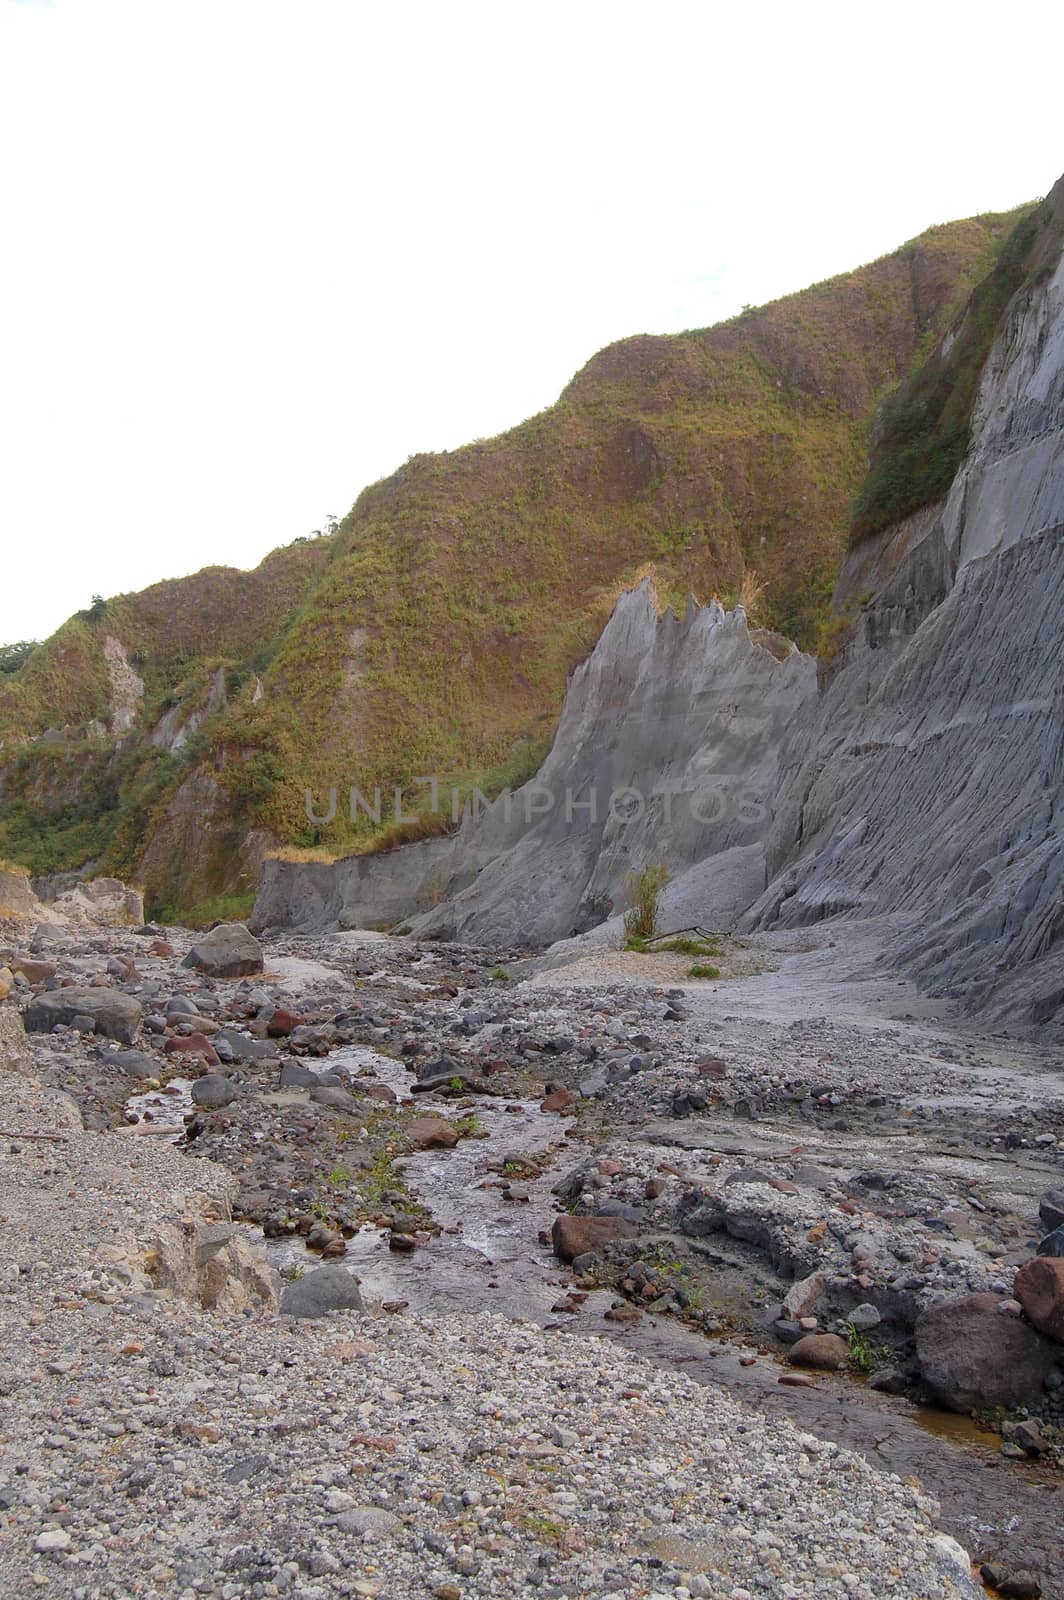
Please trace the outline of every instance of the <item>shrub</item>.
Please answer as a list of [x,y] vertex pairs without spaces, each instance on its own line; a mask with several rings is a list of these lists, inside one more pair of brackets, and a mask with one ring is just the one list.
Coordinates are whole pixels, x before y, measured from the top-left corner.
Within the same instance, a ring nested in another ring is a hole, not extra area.
[[645,939],[653,938],[657,930],[660,895],[669,878],[668,868],[662,864],[648,864],[638,873],[633,872],[627,876],[626,884],[630,905],[624,916],[624,926],[627,936]]

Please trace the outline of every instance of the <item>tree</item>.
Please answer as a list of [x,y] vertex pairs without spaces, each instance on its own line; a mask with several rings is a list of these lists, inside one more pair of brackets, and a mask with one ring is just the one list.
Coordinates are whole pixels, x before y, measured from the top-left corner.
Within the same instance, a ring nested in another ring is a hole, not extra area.
[[0,674],[11,674],[17,672],[24,664],[39,642],[35,640],[24,640],[0,646]]

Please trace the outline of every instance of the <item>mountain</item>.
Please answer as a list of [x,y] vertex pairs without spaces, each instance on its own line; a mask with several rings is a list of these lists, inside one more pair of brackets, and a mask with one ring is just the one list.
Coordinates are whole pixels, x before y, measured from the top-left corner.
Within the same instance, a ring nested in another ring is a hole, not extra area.
[[415,457],[390,478],[366,490],[334,533],[277,550],[252,574],[218,568],[88,607],[0,682],[0,854],[42,873],[98,866],[144,883],[156,913],[204,918],[246,904],[265,856],[283,846],[349,849],[385,832],[364,817],[323,826],[307,821],[304,796],[335,785],[405,790],[425,772],[491,792],[532,772],[548,749],[570,671],[589,654],[620,592],[650,572],[663,600],[757,597],[756,620],[809,648],[825,642],[831,595],[848,540],[851,508],[865,472],[870,432],[882,398],[920,369],[1004,252],[1027,209],[933,228],[889,257],[706,331],[625,340],[593,357],[550,409],[498,438],[440,455]]

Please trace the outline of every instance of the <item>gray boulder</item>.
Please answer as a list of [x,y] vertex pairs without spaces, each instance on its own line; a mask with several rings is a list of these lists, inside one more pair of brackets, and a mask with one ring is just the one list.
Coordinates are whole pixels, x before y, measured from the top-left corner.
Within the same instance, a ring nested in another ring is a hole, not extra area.
[[202,971],[215,978],[235,978],[263,972],[263,949],[244,924],[228,923],[217,926],[195,943],[183,961],[184,966]]
[[191,1089],[191,1098],[196,1105],[208,1109],[214,1109],[226,1106],[237,1098],[239,1093],[238,1087],[220,1073],[207,1073],[194,1082]]
[[294,1282],[287,1284],[281,1297],[280,1314],[301,1318],[318,1318],[337,1310],[363,1310],[364,1306],[357,1282],[353,1275],[340,1266],[322,1266]]
[[945,1407],[958,1412],[1033,1404],[1041,1398],[1044,1382],[1056,1361],[1053,1346],[1019,1318],[1000,1313],[1001,1295],[982,1293],[935,1304],[920,1315],[915,1326],[916,1350],[922,1376]]
[[1060,1188],[1046,1190],[1042,1196],[1039,1205],[1039,1217],[1047,1231],[1052,1232],[1064,1225],[1064,1189]]
[[24,1011],[24,1024],[27,1032],[50,1032],[56,1025],[71,1026],[78,1017],[91,1019],[94,1033],[128,1045],[132,1044],[141,1021],[142,1007],[136,999],[119,991],[102,988],[84,989],[69,987],[41,994]]

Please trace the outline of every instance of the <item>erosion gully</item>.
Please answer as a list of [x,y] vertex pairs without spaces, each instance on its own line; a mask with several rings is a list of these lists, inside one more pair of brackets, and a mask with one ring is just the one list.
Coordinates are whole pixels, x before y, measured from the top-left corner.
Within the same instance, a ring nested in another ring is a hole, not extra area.
[[[1036,1572],[1047,1600],[1064,1600],[1064,1493],[1057,1470],[1003,1460],[998,1435],[982,1431],[969,1419],[916,1407],[844,1376],[819,1375],[810,1388],[781,1384],[784,1369],[775,1357],[738,1341],[710,1337],[672,1318],[647,1314],[636,1324],[616,1324],[604,1318],[614,1299],[605,1291],[591,1292],[575,1314],[560,1315],[553,1309],[571,1278],[540,1237],[556,1210],[551,1194],[557,1167],[521,1182],[528,1200],[506,1201],[496,1173],[504,1161],[538,1156],[563,1142],[566,1163],[578,1159],[586,1150],[533,1102],[479,1097],[474,1105],[486,1136],[462,1141],[453,1151],[416,1153],[402,1160],[405,1182],[439,1225],[441,1232],[410,1255],[391,1252],[386,1231],[367,1225],[349,1240],[344,1265],[358,1276],[366,1302],[415,1312],[488,1310],[530,1319],[555,1332],[560,1340],[593,1336],[615,1339],[662,1367],[680,1370],[701,1382],[720,1385],[766,1414],[787,1416],[804,1429],[858,1451],[874,1465],[904,1477],[915,1475],[941,1502],[943,1525],[976,1557],[994,1557],[1011,1569]],[[264,1240],[258,1228],[249,1230],[279,1270],[305,1269],[314,1263],[301,1239]],[[395,1060],[379,1056],[379,1075],[405,1097],[413,1077]],[[371,1052],[358,1051],[361,1072]]]

